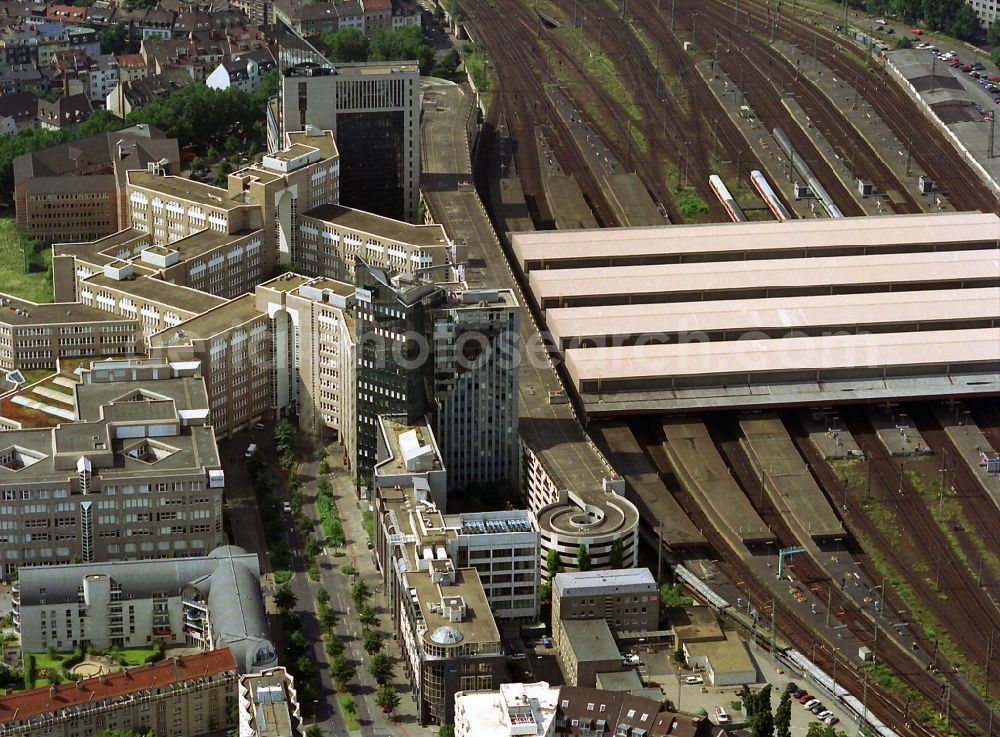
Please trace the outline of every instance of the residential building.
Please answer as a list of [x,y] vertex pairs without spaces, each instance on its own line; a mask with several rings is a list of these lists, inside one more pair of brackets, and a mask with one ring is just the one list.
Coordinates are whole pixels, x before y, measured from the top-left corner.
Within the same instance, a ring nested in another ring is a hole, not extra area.
[[601,618],[571,620],[553,619],[553,645],[564,677],[568,685],[594,687],[598,673],[619,673],[623,668],[622,656],[607,622]]
[[93,113],[93,107],[87,94],[82,93],[59,97],[53,102],[49,102],[43,99],[38,100],[38,119],[41,128],[47,130],[61,130],[73,128],[86,120]]
[[[148,68],[145,60],[140,53],[128,53],[116,57],[119,74],[119,79],[121,83],[127,83],[143,79],[148,75]],[[110,95],[113,90],[109,90]]]
[[118,317],[77,302],[61,303],[36,303],[0,294],[0,370],[9,371],[16,369],[54,369],[58,358],[121,356],[135,354],[143,341],[136,319]]
[[241,53],[221,62],[207,77],[205,82],[208,87],[221,90],[236,88],[248,93],[255,93],[259,89],[262,76],[276,65],[268,49],[264,48],[259,50]]
[[402,27],[411,26],[422,27],[422,16],[423,10],[419,3],[408,0],[391,0],[392,4],[392,29],[397,29]]
[[194,84],[196,80],[190,68],[171,68],[158,73],[152,73],[147,65],[142,73],[134,68],[130,80],[120,80],[109,93],[105,101],[105,107],[117,117],[125,119],[130,112],[141,108],[150,101],[170,94],[189,85]]
[[657,583],[652,573],[647,568],[626,568],[628,569],[561,572],[556,574],[552,587],[552,607],[553,629],[558,621],[598,618],[604,619],[615,634],[619,636],[625,633],[652,632],[658,630],[659,612],[659,595]]
[[47,81],[36,66],[16,64],[0,64],[0,96],[12,95],[25,93],[31,88],[46,88]]
[[371,39],[378,30],[390,30],[392,27],[392,6],[390,0],[361,0],[364,15],[365,27],[365,35]]
[[455,697],[455,737],[553,737],[555,733],[555,720],[559,699],[560,688],[551,686],[545,682],[532,683],[502,683],[498,690],[489,690],[458,692]]
[[121,131],[104,133],[70,142],[59,144],[17,157],[14,161],[14,194],[17,225],[31,237],[47,241],[76,241],[97,238],[121,230],[128,221],[124,208],[126,172],[135,169],[145,169],[152,163],[170,173],[178,173],[180,158],[176,139],[166,138],[164,133],[154,127],[142,124]]
[[[128,558],[181,557],[203,555],[226,541],[222,526],[222,501],[225,478],[220,465],[204,381],[196,375],[197,366],[171,366],[162,361],[93,361],[90,369],[80,372],[81,383],[72,387],[72,411],[61,410],[69,420],[54,428],[14,430],[3,433],[4,449],[0,453],[0,541],[3,545],[2,579],[8,580],[20,565],[65,565],[75,558],[88,563]],[[179,513],[181,505],[187,519],[160,524],[171,507]]]
[[[99,648],[150,647],[155,641],[167,646],[198,648],[208,651],[229,647],[240,673],[254,672],[277,665],[276,649],[270,639],[257,555],[234,546],[223,546],[202,557],[150,560],[119,560],[110,562],[23,568],[13,590],[13,613],[23,652],[68,651],[85,644]],[[154,511],[151,518],[157,522],[195,519],[182,503],[170,511]]]
[[999,17],[998,10],[1000,3],[996,0],[965,0],[965,3],[971,7],[984,26],[987,26]]
[[72,737],[83,734],[93,734],[107,729],[127,731],[153,729],[155,733],[199,737],[217,732],[219,728],[235,726],[230,720],[231,707],[236,699],[237,669],[231,653],[227,648],[210,652],[165,659],[159,662],[64,684],[11,693],[0,697],[0,734],[4,737]]
[[46,13],[46,18],[52,21],[58,21],[66,24],[83,25],[87,20],[87,12],[88,8],[68,5],[62,5],[53,3],[48,6]]
[[677,712],[669,709],[662,698],[653,699],[622,692],[604,691],[593,688],[567,685],[560,688],[559,703],[556,715],[556,737],[586,737],[596,732],[633,737],[707,737],[716,733],[716,728],[705,715]]
[[382,62],[332,65],[305,41],[289,33],[280,38],[281,57],[278,61],[282,71],[280,103],[268,116],[268,146],[279,145],[284,131],[302,130],[307,124],[332,130],[342,157],[340,203],[350,207],[415,223],[418,209],[420,165],[419,123],[420,111],[419,70],[414,63]]
[[447,557],[457,568],[474,568],[495,619],[506,621],[535,621],[538,609],[538,535],[531,512],[520,510],[445,515],[441,512],[447,472],[427,421],[408,423],[400,416],[379,417],[382,431],[382,446],[375,472],[375,530],[374,551],[390,601],[398,595],[399,580],[396,569],[412,557],[431,550],[436,559]]
[[119,69],[116,57],[111,54],[97,56],[91,60],[83,76],[88,86],[87,92],[92,103],[103,107],[109,94],[119,82]]
[[285,668],[279,666],[256,673],[240,675],[238,690],[239,737],[304,737],[304,728],[293,677]]
[[0,135],[14,135],[21,130],[37,128],[37,96],[30,92],[0,96]]

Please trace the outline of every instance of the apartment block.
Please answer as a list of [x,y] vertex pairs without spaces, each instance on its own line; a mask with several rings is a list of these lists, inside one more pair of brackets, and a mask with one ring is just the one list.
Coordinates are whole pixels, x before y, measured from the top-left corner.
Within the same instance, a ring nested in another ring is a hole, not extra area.
[[397,596],[398,580],[394,570],[411,557],[431,555],[435,559],[448,558],[457,568],[474,568],[495,618],[504,621],[534,621],[538,610],[538,532],[531,513],[523,509],[480,513],[443,514],[437,500],[447,485],[447,473],[432,431],[426,420],[408,424],[403,416],[382,416],[380,420],[382,443],[375,472],[376,526],[374,550],[390,600]]
[[237,669],[232,654],[227,648],[210,652],[166,659],[157,663],[59,685],[18,692],[0,697],[0,734],[4,737],[72,737],[95,734],[104,730],[138,731],[153,730],[153,734],[198,737],[215,733],[218,729],[233,726],[229,714],[236,699]]
[[135,354],[142,344],[142,336],[136,319],[118,317],[77,302],[63,303],[37,303],[0,295],[0,370],[9,371],[16,369],[55,369],[57,358],[121,356]]
[[658,630],[659,610],[659,590],[653,574],[646,568],[627,568],[629,569],[565,572],[557,573],[552,588],[552,612],[554,629],[558,620],[603,618],[615,634],[650,632]]
[[0,455],[0,538],[4,550],[0,577],[8,580],[21,565],[65,565],[75,558],[87,563],[130,558],[186,557],[202,555],[224,543],[222,502],[225,479],[221,469],[204,381],[195,375],[197,367],[172,367],[162,361],[96,361],[80,375],[82,382],[73,388],[75,420],[51,429],[10,430],[2,435]]
[[415,225],[379,215],[338,205],[322,205],[302,214],[300,226],[300,244],[295,262],[307,273],[322,275],[345,282],[354,282],[356,261],[359,257],[371,266],[393,271],[432,270],[456,262],[457,249],[447,236],[441,225]]
[[279,666],[256,673],[240,675],[238,687],[238,703],[239,737],[304,737],[304,728],[293,677],[284,667]]
[[299,38],[300,49],[283,48],[279,63],[282,73],[279,109],[268,115],[269,142],[281,141],[283,132],[301,130],[310,125],[333,131],[342,158],[340,202],[346,206],[410,222],[416,222],[419,197],[420,158],[419,126],[420,112],[419,69],[415,63],[383,62],[332,65]]
[[454,730],[457,737],[552,737],[555,732],[555,719],[559,698],[560,687],[543,682],[533,683],[511,683],[501,684],[498,690],[487,690],[456,693]]
[[207,651],[228,647],[241,674],[276,666],[277,653],[270,637],[261,585],[258,557],[234,546],[222,546],[206,556],[180,559],[136,560],[24,568],[12,591],[13,617],[21,639],[22,652],[68,651],[85,644],[101,648],[148,647],[156,641],[165,646],[197,648]]

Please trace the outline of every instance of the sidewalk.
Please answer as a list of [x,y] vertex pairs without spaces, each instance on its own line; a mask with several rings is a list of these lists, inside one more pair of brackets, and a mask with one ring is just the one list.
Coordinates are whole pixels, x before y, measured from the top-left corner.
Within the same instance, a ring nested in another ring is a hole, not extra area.
[[[329,592],[332,606],[341,618],[336,629],[345,643],[345,656],[355,664],[358,673],[348,689],[358,706],[356,717],[363,737],[387,737],[392,734],[407,737],[434,737],[438,728],[423,728],[417,722],[417,711],[410,684],[403,672],[402,656],[397,642],[392,639],[392,613],[384,597],[383,589],[381,577],[374,564],[363,522],[363,514],[368,504],[356,500],[354,481],[346,468],[335,464],[329,477],[333,486],[333,494],[347,541],[341,556],[332,555],[337,551],[329,548],[319,556],[322,580],[318,583],[310,582],[304,572],[295,575],[299,582],[305,582],[310,593],[310,599],[300,599],[300,608],[313,605],[316,593],[321,585]],[[361,631],[350,595],[351,586],[358,575],[364,579],[373,593],[371,601],[379,619],[378,629],[387,635],[383,648],[393,659],[395,671],[391,684],[402,698],[393,720],[387,720],[376,703],[378,686],[367,670],[368,655],[362,647]],[[314,502],[320,480],[318,463],[311,461],[300,465],[299,472],[307,502],[307,514],[318,520]],[[320,641],[316,652],[320,676],[327,694],[333,689],[326,655]],[[335,735],[344,734],[339,709],[336,716],[324,712],[325,720],[319,722],[324,734]],[[338,444],[327,447],[332,459],[340,458],[344,451]],[[351,565],[357,573],[352,577],[345,576],[340,569],[345,564]],[[330,711],[338,710],[334,696],[329,699]]]

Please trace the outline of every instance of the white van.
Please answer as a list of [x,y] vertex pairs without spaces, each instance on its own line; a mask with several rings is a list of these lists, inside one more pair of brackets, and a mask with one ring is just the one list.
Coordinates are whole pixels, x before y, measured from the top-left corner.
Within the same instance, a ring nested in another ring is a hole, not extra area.
[[247,448],[245,452],[245,457],[250,458],[254,456],[257,450],[256,444],[250,444]]
[[717,722],[720,724],[724,724],[729,722],[730,718],[728,714],[722,706],[717,706],[715,710]]

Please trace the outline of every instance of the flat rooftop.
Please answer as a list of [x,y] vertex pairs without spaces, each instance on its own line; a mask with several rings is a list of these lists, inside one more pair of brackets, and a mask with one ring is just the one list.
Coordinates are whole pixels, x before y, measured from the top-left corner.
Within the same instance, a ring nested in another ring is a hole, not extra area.
[[593,592],[612,593],[635,587],[657,590],[655,579],[649,569],[643,568],[632,568],[628,569],[569,572],[556,573],[554,588],[562,595],[583,595]]
[[512,249],[524,272],[558,263],[560,268],[572,265],[586,266],[591,259],[605,264],[616,263],[616,259],[642,259],[646,262],[677,260],[731,260],[735,258],[760,258],[754,252],[762,252],[772,258],[782,250],[792,256],[809,256],[828,249],[870,252],[937,250],[963,244],[978,244],[997,249],[1000,238],[1000,217],[992,213],[965,212],[826,219],[806,219],[781,222],[753,222],[569,231],[520,232],[511,235]]
[[900,329],[900,325],[912,325],[917,330],[949,323],[967,327],[970,321],[983,321],[986,327],[1000,327],[1000,287],[928,290],[755,299],[606,305],[548,309],[545,322],[563,348],[576,346],[583,340],[598,342],[659,336],[665,339],[675,339],[684,334],[699,334],[715,340],[734,338],[730,331],[806,331],[810,334],[820,330],[839,329],[854,331],[861,325],[867,331]]
[[[413,588],[420,603],[422,615],[428,628],[424,635],[425,640],[432,637],[438,628],[451,627],[458,631],[462,637],[462,643],[496,643],[499,651],[500,636],[477,571],[473,568],[460,568],[455,570],[455,583],[450,585],[440,585],[432,582],[430,571],[407,572],[407,582]],[[455,622],[442,611],[441,600],[453,596],[461,596],[466,606],[466,615],[461,621]],[[435,604],[435,612],[429,609],[428,604]]]
[[567,619],[560,621],[578,663],[601,661],[615,661],[621,659],[621,655],[607,621],[601,617],[594,619]]
[[441,470],[443,466],[441,455],[430,427],[425,418],[413,423],[406,423],[401,416],[391,415],[381,415],[379,418],[387,446],[391,457],[376,463],[376,475],[392,475],[408,473],[400,446],[400,435],[415,430],[420,447],[430,445],[434,450],[433,470]]
[[206,339],[243,324],[263,314],[256,308],[254,295],[248,293],[156,334],[150,340],[150,344],[155,346],[178,345],[190,345],[194,340]]
[[440,246],[448,246],[449,242],[443,227],[439,224],[427,225],[414,225],[368,212],[333,204],[324,204],[305,212],[304,216],[327,222],[335,226],[377,236],[403,244],[423,247]]
[[223,233],[209,229],[204,229],[188,236],[171,242],[163,246],[155,246],[147,250],[160,249],[160,253],[167,252],[177,250],[181,261],[190,261],[204,254],[225,246],[255,233],[262,233],[262,230],[243,230],[230,233]]
[[181,177],[171,175],[161,176],[142,171],[129,171],[127,175],[129,185],[139,187],[153,191],[162,198],[174,198],[220,209],[234,209],[243,205],[242,201],[229,198],[227,190]]
[[178,309],[193,315],[200,314],[218,306],[224,305],[228,300],[191,288],[166,282],[155,278],[144,276],[123,280],[118,280],[107,277],[101,272],[87,279],[82,283],[96,287],[120,291],[134,296],[141,300]]
[[937,253],[911,253],[773,260],[742,261],[730,268],[721,268],[717,263],[692,263],[532,271],[529,275],[530,288],[541,307],[624,303],[643,301],[694,301],[699,294],[703,299],[721,299],[786,296],[804,296],[842,292],[885,291],[906,286],[995,286],[1000,284],[1000,252],[974,250]]
[[725,640],[689,642],[686,646],[689,652],[693,655],[705,656],[709,660],[713,672],[717,674],[740,673],[755,672],[755,666],[747,650],[746,645],[736,632],[724,632]]

